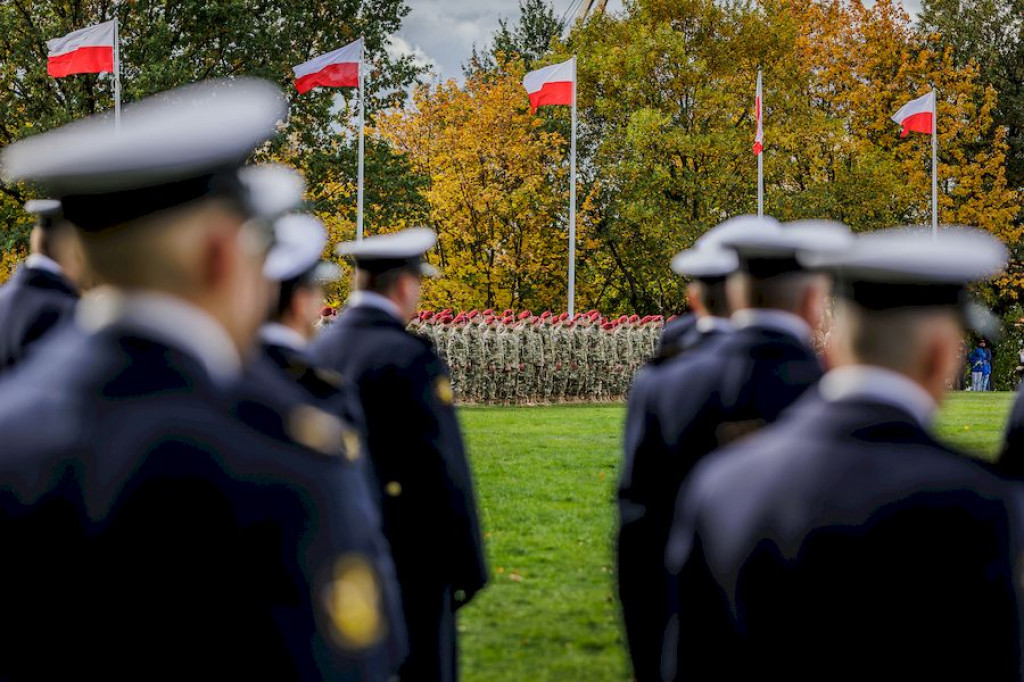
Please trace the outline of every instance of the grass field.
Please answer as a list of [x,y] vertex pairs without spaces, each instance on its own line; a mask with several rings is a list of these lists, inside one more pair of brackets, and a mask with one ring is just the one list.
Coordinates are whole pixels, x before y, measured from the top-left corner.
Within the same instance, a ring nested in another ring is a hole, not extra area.
[[[611,548],[614,520],[614,495],[624,409],[621,405],[502,408],[463,408],[461,416],[473,463],[482,513],[493,583],[461,614],[463,677],[470,682],[619,681],[631,679],[618,620]],[[996,453],[1013,393],[959,393],[946,404],[937,425],[941,436],[985,458]]]

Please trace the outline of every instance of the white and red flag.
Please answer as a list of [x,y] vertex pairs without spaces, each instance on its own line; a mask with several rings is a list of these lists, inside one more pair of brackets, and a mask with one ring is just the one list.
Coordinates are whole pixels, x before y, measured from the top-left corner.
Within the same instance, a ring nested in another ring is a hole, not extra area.
[[363,51],[363,39],[361,38],[349,44],[294,67],[295,87],[300,94],[305,93],[316,87],[359,87],[359,72]]
[[935,106],[935,92],[931,91],[923,96],[909,102],[899,109],[891,118],[902,127],[901,137],[905,137],[911,132],[916,132],[929,134],[933,133]]
[[572,105],[576,71],[575,66],[575,57],[567,61],[527,73],[523,79],[523,84],[529,95],[531,106],[531,112],[535,112],[538,107],[550,105]]
[[753,146],[753,154],[760,155],[763,150],[762,104],[762,76],[759,69],[757,79],[755,105],[756,131]]
[[115,20],[106,22],[74,31],[62,37],[47,41],[48,54],[47,71],[48,75],[58,78],[74,74],[114,72],[115,68],[114,59],[116,32]]

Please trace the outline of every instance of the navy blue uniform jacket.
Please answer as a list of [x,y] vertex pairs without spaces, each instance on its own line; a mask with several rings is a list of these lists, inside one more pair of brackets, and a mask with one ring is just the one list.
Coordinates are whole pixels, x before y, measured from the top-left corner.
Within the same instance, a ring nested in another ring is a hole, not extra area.
[[969,458],[935,441],[909,414],[898,408],[853,398],[830,403],[812,394],[775,426],[702,462],[689,479],[672,532],[668,556],[677,589],[678,622],[674,629],[670,680],[774,679],[1020,680],[1019,511],[1015,491]]
[[74,309],[79,297],[77,290],[65,277],[42,269],[21,267],[14,275],[11,281],[0,288],[0,376],[31,353],[33,345],[59,324],[68,320]]
[[453,395],[448,371],[428,340],[409,334],[398,320],[381,310],[360,306],[344,309],[338,320],[315,341],[311,352],[317,362],[338,372],[358,386],[367,426],[370,457],[380,486],[385,534],[391,545],[402,593],[411,649],[410,660],[423,678],[450,677],[451,661],[424,661],[450,655],[454,609],[470,600],[486,583],[487,575],[472,479],[453,403]]
[[269,402],[254,401],[251,392],[217,388],[197,359],[161,343],[114,326],[88,336],[71,327],[48,342],[46,359],[26,362],[0,384],[0,535],[6,549],[0,567],[0,602],[5,606],[0,633],[0,679],[108,679],[169,678],[386,680],[394,666],[386,635],[391,628],[382,599],[389,567],[374,565],[379,538],[375,510],[352,493],[354,478],[335,456],[301,447],[275,431]]
[[690,351],[640,372],[630,395],[624,441],[624,463],[618,493],[620,523],[617,548],[619,567],[619,592],[635,675],[639,682],[660,678],[662,636],[669,617],[669,580],[664,568],[664,555],[679,489],[696,463],[717,448],[774,420],[820,377],[823,371],[813,351],[789,334],[758,327],[747,327],[728,334],[715,334]]

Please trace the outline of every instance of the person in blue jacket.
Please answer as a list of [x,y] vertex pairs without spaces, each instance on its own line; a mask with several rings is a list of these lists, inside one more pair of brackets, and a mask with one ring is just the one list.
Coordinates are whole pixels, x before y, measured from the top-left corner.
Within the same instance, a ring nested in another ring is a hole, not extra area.
[[991,371],[991,361],[992,355],[985,339],[981,339],[975,349],[969,354],[968,359],[971,369],[972,381],[971,390],[976,391],[988,390],[988,384]]

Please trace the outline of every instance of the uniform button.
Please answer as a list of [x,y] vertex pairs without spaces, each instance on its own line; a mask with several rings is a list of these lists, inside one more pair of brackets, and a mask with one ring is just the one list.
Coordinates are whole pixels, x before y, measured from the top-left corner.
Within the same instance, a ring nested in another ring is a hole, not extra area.
[[396,481],[391,481],[386,484],[385,489],[386,494],[391,497],[396,497],[402,494],[402,487],[400,483]]

